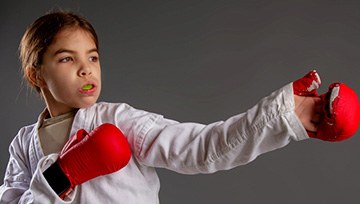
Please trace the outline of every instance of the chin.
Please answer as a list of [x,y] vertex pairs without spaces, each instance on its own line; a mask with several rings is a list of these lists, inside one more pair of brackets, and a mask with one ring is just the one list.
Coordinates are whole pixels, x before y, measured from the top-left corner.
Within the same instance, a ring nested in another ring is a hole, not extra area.
[[77,108],[87,108],[92,106],[98,101],[86,101],[88,102],[83,102],[77,105]]

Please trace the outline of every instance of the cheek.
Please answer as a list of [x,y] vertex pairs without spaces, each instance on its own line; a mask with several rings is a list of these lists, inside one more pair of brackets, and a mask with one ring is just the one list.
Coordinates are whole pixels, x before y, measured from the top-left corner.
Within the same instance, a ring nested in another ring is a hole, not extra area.
[[98,69],[94,69],[96,70],[94,71],[96,76],[100,81],[101,77],[101,69],[100,68],[96,68]]
[[97,80],[98,82],[99,87],[101,84],[101,71],[102,70],[98,69],[94,71],[93,74]]
[[69,76],[59,75],[55,75],[57,76],[50,77],[46,79],[45,80],[47,87],[53,94],[62,94],[60,93],[66,94],[66,92],[68,92],[72,90],[71,88],[73,79],[68,75]]

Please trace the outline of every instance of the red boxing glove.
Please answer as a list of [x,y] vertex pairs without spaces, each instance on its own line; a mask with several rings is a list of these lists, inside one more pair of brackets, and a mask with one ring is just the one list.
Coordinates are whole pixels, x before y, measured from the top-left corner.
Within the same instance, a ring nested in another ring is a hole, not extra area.
[[[331,84],[327,93],[321,95],[322,117],[317,129],[317,132],[307,132],[310,137],[316,138],[327,141],[341,141],[354,135],[358,127],[360,119],[360,108],[358,98],[354,90],[342,83],[335,83]],[[316,89],[320,86],[321,82],[320,78],[314,69],[302,78],[297,80],[293,84],[294,94],[302,96],[310,96],[317,97],[318,95]]]
[[329,91],[326,93],[320,96],[322,100],[324,111],[323,121],[319,124],[317,133],[316,137],[323,140],[332,141],[341,141],[346,139],[354,135],[359,126],[360,116],[360,108],[358,98],[354,90],[349,87],[343,83],[334,83],[329,86]]
[[98,127],[88,134],[85,130],[81,129],[66,143],[57,161],[44,172],[44,176],[50,185],[61,198],[64,198],[74,187],[94,178],[103,175],[109,174],[119,170],[126,166],[130,159],[131,155],[131,151],[128,142],[120,130],[114,125],[106,123]]
[[313,70],[308,73],[308,74],[301,78],[297,80],[293,83],[293,86],[294,94],[301,96],[318,96],[317,92],[316,91],[320,86],[321,85],[321,81],[319,76],[316,71],[317,70]]

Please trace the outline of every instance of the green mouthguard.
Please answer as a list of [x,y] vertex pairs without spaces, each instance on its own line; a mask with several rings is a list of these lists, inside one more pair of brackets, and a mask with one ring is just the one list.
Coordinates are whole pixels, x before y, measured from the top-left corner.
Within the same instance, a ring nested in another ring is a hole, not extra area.
[[83,86],[82,89],[84,90],[88,90],[92,88],[94,86],[90,84],[87,85]]

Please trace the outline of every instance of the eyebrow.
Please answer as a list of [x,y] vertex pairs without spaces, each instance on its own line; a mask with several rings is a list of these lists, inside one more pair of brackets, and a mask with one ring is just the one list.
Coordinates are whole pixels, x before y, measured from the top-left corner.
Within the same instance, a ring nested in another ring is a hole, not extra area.
[[[69,53],[73,54],[77,52],[76,51],[67,49],[62,49],[62,48],[58,50],[54,53],[54,57],[55,56],[62,53]],[[96,48],[95,48],[88,50],[87,53],[98,52],[98,49]]]

